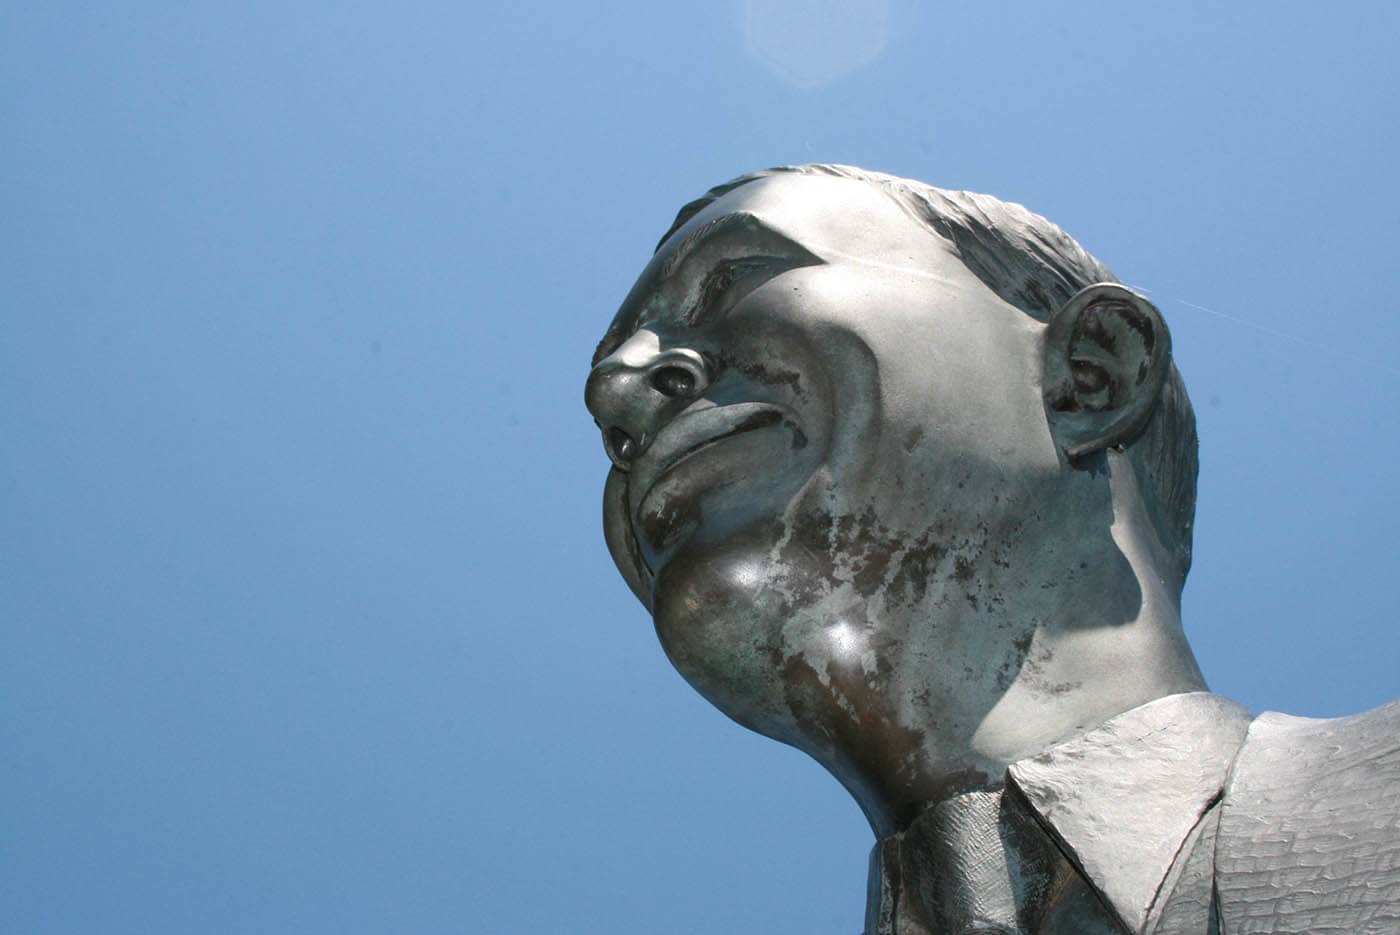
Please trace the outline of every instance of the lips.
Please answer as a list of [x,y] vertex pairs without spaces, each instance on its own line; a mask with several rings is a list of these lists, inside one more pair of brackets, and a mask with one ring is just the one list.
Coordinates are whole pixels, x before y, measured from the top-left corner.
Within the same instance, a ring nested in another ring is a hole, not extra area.
[[737,403],[727,406],[717,406],[709,402],[699,402],[667,424],[627,472],[614,468],[609,473],[603,496],[603,530],[613,557],[631,589],[648,609],[652,609],[652,587],[657,569],[645,555],[640,541],[643,507],[647,498],[683,464],[737,437],[747,437],[761,428],[788,426],[792,435],[792,448],[805,448],[806,438],[790,409],[768,403]]
[[629,480],[629,497],[633,504],[641,504],[664,477],[686,460],[711,446],[744,433],[778,425],[787,420],[796,429],[795,421],[785,408],[766,403],[750,402],[720,406],[709,406],[687,410],[663,428],[652,443],[633,465]]

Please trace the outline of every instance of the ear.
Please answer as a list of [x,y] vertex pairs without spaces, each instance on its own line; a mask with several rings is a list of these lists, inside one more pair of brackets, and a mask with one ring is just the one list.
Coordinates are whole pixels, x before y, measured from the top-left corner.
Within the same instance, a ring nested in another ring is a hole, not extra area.
[[1157,404],[1170,364],[1170,336],[1160,313],[1147,299],[1118,284],[1102,283],[1083,288],[1058,311],[1045,331],[1044,397],[1051,430],[1056,442],[1073,464],[1086,456],[1111,447],[1125,448],[1141,434]]

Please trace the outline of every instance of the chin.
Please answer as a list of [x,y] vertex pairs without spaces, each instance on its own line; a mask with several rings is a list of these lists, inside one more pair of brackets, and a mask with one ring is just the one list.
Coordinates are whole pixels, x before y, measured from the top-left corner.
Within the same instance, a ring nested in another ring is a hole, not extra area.
[[783,742],[800,746],[802,737],[785,691],[785,667],[799,648],[793,645],[805,628],[771,586],[771,553],[781,527],[771,521],[715,542],[697,533],[673,553],[657,572],[653,615],[657,634],[669,660],[686,681],[708,701],[743,726]]
[[[605,520],[611,552],[620,570],[652,614],[659,640],[672,665],[705,699],[745,727],[818,756],[832,734],[824,725],[846,716],[843,680],[816,675],[808,660],[829,660],[832,656],[823,595],[829,590],[818,556],[826,543],[812,540],[816,524],[804,520],[813,485],[824,491],[829,480],[814,460],[798,459],[788,447],[771,451],[762,472],[749,451],[742,472],[727,458],[723,470],[678,470],[642,493],[629,489],[627,474],[610,477]],[[754,432],[746,441],[753,444],[774,439],[774,434]],[[719,467],[698,457],[694,467]]]

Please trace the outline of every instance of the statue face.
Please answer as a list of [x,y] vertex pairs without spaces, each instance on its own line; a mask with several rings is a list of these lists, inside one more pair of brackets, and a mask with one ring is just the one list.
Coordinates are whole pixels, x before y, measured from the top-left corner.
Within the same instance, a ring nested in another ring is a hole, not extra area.
[[916,717],[900,684],[914,678],[936,696],[940,688],[914,672],[935,655],[951,670],[985,654],[976,627],[960,623],[972,607],[986,611],[998,597],[988,592],[1015,549],[1039,541],[1035,515],[1064,472],[1047,427],[1040,387],[1042,325],[999,299],[937,238],[875,187],[851,179],[781,174],[744,185],[707,207],[665,242],[621,307],[588,383],[587,398],[615,465],[605,492],[605,526],[616,563],[652,610],[664,648],[681,673],[712,702],[742,723],[831,761],[843,731],[886,732],[889,748],[917,747]]

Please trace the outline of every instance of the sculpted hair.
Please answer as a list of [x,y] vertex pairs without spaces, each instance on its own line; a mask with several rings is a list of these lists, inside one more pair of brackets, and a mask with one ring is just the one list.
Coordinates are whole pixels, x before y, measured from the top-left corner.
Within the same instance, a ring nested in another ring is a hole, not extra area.
[[[1039,321],[1046,322],[1079,290],[1094,283],[1120,282],[1112,272],[1055,224],[1021,206],[978,193],[944,190],[919,182],[842,165],[813,164],[772,168],[741,176],[714,188],[683,207],[657,247],[705,207],[734,189],[759,179],[789,173],[838,177],[861,181],[879,188],[917,221],[952,245],[966,266],[998,297]],[[1127,451],[1141,481],[1151,521],[1162,544],[1174,560],[1182,579],[1190,568],[1198,462],[1195,416],[1182,379],[1173,361],[1156,408],[1142,435]]]

